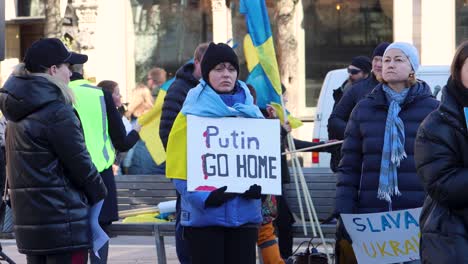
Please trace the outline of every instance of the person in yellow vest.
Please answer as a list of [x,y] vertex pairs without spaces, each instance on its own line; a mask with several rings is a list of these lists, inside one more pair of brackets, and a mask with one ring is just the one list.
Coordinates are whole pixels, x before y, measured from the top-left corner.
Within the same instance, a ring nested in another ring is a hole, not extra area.
[[[111,93],[104,91],[99,87],[93,85],[83,77],[83,64],[71,65],[72,74],[69,86],[74,92],[76,99],[74,106],[78,114],[82,124],[86,146],[90,154],[92,161],[100,173],[107,188],[108,194],[104,202],[99,218],[100,225],[107,232],[112,222],[118,220],[118,214],[116,188],[112,167],[115,159],[115,149],[124,152],[129,150],[139,139],[139,132],[141,128],[137,123],[134,125],[133,130],[127,135],[121,116],[116,107]],[[103,263],[107,263],[108,247],[108,243],[99,250],[100,259],[96,257],[93,253],[90,253],[90,259],[92,264]]]

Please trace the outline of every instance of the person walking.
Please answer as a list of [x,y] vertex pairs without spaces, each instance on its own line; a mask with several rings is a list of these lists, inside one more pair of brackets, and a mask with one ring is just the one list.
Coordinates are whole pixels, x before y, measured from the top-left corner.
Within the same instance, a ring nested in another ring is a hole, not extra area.
[[425,199],[420,218],[421,237],[420,242],[420,252],[421,262],[426,264],[435,263],[468,263],[468,256],[466,252],[468,248],[468,200],[466,188],[468,181],[468,126],[468,41],[464,41],[456,50],[451,66],[451,75],[442,92],[442,98],[440,107],[426,118],[419,128],[415,144],[415,165],[423,185],[428,194]]
[[[396,42],[389,45],[384,52],[382,73],[383,83],[377,85],[369,95],[358,103],[352,112],[346,128],[344,142],[342,148],[342,158],[337,173],[336,206],[335,211],[336,215],[351,213],[373,213],[421,207],[425,197],[425,192],[422,185],[417,176],[414,164],[414,142],[419,125],[427,115],[437,108],[439,102],[433,97],[428,84],[417,80],[415,74],[419,66],[419,57],[417,49],[412,44],[401,42]],[[339,218],[337,230],[337,255],[338,263],[356,263],[351,246],[351,242]],[[351,254],[341,254],[349,251]]]
[[69,69],[70,64],[84,63],[87,59],[86,55],[69,52],[61,41],[55,38],[46,38],[34,42],[26,52],[24,63],[20,63],[0,91],[0,108],[8,121],[6,132],[7,175],[11,198],[11,205],[15,221],[15,232],[18,251],[26,256],[28,264],[50,263],[83,264],[87,262],[87,251],[91,246],[91,235],[89,215],[90,207],[104,199],[107,193],[106,187],[87,150],[83,136],[80,122],[72,106],[75,99],[72,90],[67,86],[71,73]]

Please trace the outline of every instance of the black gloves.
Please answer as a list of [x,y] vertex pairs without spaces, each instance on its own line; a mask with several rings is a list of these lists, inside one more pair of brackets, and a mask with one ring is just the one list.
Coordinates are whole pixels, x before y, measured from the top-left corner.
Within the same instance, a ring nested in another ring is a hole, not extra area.
[[225,193],[227,186],[223,186],[223,187],[217,189],[211,192],[208,197],[205,201],[205,207],[218,207],[220,206],[229,200],[235,197],[238,194],[230,193]]
[[241,195],[242,198],[249,199],[260,199],[261,197],[261,186],[260,186],[256,184],[250,186],[249,190],[246,191],[242,194]]
[[[223,186],[211,192],[205,201],[205,207],[218,207],[237,196],[239,194],[233,193],[225,193],[226,189],[227,191],[227,186]],[[241,197],[245,199],[260,199],[261,197],[261,186],[260,186],[256,184],[250,186],[249,190],[245,191],[244,193],[240,194]]]

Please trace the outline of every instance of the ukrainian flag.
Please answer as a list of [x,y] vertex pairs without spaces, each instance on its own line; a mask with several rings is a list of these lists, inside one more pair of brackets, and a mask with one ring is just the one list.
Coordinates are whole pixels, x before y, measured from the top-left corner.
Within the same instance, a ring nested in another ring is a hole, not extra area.
[[[281,106],[281,97],[282,93],[281,84],[272,35],[267,9],[264,0],[240,0],[240,13],[245,15],[248,33],[244,39],[244,52],[248,69],[250,73],[245,83],[251,84],[255,88],[257,95],[257,104],[261,109],[265,109],[267,105],[272,105],[276,110],[282,122],[284,122],[283,113],[283,109]],[[291,116],[287,113],[292,128],[296,128],[302,125],[301,121]]]
[[159,129],[161,116],[162,112],[162,108],[167,91],[175,78],[172,78],[166,82],[161,86],[155,102],[153,108],[149,111],[143,115],[139,117],[137,121],[141,126],[140,137],[144,142],[151,156],[157,165],[159,165],[166,161],[166,153],[163,145],[161,140],[159,136]]

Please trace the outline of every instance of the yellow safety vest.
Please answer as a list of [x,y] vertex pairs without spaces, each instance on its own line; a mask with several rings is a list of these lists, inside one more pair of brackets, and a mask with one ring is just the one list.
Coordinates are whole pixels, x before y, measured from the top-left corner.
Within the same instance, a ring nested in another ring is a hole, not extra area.
[[103,92],[101,88],[93,85],[88,81],[83,79],[81,80],[76,80],[69,83],[69,87],[73,90],[76,100],[74,107],[77,111],[82,124],[86,146],[93,162],[99,172],[101,172],[109,167],[113,164],[115,157],[115,151],[108,132],[108,124],[106,106]]

